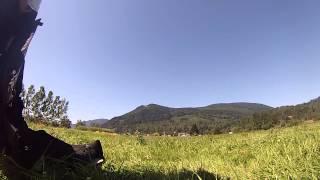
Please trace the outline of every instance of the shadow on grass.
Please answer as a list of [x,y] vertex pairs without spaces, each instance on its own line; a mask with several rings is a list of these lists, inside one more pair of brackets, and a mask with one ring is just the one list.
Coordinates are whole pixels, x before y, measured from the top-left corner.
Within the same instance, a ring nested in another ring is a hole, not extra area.
[[157,172],[159,171],[147,171],[139,172],[126,171],[126,170],[119,172],[107,172],[105,176],[107,178],[105,179],[118,180],[118,179],[125,180],[155,180],[214,180],[227,179],[231,179],[226,177],[222,177],[216,174],[211,173],[203,169],[200,169],[196,172],[191,171],[186,169],[182,169],[184,170],[175,171],[167,173]]
[[[69,168],[65,166],[58,163],[47,165],[46,171],[26,171],[18,168],[8,161],[4,161],[6,162],[1,162],[0,168],[8,180],[74,180],[125,180],[210,180],[231,179],[227,177],[222,177],[216,174],[207,171],[203,169],[199,169],[199,170],[195,172],[185,169],[165,173],[160,171],[153,170],[149,170],[133,171],[124,169],[115,171],[113,170],[103,170],[98,167],[92,167],[76,166],[76,168]],[[3,177],[0,173],[0,178]]]

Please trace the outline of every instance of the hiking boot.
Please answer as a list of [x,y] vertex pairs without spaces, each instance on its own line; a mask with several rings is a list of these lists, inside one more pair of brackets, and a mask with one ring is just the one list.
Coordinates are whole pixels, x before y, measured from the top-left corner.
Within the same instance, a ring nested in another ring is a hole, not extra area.
[[72,155],[74,152],[72,146],[48,134],[44,131],[34,131],[29,129],[18,136],[17,141],[11,143],[12,145],[7,148],[6,154],[9,159],[17,166],[27,170],[32,168],[41,158],[48,158],[46,157],[57,159],[65,159],[65,157]]
[[84,165],[101,165],[104,161],[103,152],[101,144],[98,140],[90,144],[82,145],[71,145],[64,142],[48,134],[44,131],[37,131],[29,130],[28,134],[24,134],[23,141],[23,145],[18,144],[19,148],[12,148],[8,156],[16,165],[25,169],[30,169],[40,160],[51,160],[59,162],[64,162],[71,166],[75,163],[80,163]]
[[73,149],[75,153],[73,156],[73,159],[83,163],[87,163],[91,165],[99,165],[103,163],[105,159],[103,155],[103,150],[101,144],[99,140],[97,140],[94,142],[89,144],[81,145],[72,145]]

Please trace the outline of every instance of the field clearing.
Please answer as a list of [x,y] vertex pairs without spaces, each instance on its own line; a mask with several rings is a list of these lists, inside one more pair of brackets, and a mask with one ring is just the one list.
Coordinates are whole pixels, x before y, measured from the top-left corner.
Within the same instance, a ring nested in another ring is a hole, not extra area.
[[316,122],[288,128],[227,135],[213,135],[194,137],[166,137],[134,136],[118,135],[99,132],[91,132],[47,127],[39,125],[31,125],[33,129],[45,129],[47,132],[72,144],[87,143],[95,139],[100,139],[102,143],[107,161],[103,166],[104,175],[99,178],[105,176],[109,179],[197,179],[211,179],[218,177],[236,179],[289,179],[287,178],[299,179],[303,178],[310,179],[320,179],[320,123]]

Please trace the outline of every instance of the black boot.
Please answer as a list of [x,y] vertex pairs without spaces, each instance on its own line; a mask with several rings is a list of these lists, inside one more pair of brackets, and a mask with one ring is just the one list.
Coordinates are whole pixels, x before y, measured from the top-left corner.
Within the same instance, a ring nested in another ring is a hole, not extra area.
[[44,131],[38,131],[28,130],[28,132],[24,134],[19,143],[18,148],[13,148],[8,154],[15,164],[25,169],[31,169],[40,159],[57,161],[65,163],[71,166],[76,163],[78,164],[80,163],[84,165],[95,165],[103,163],[104,159],[102,147],[100,141],[96,141],[90,144],[82,145],[70,145],[48,134]]
[[74,145],[72,146],[75,153],[73,157],[73,159],[83,163],[88,163],[92,165],[98,165],[103,163],[105,159],[103,155],[103,150],[101,144],[99,140],[96,140],[96,141],[90,144],[82,145]]

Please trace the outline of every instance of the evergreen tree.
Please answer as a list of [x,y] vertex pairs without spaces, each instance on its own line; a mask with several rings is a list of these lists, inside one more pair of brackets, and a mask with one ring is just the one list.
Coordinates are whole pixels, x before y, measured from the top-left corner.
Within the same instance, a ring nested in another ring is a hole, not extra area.
[[59,108],[58,110],[60,103],[60,96],[56,96],[54,99],[53,104],[52,102],[50,109],[51,107],[51,112],[50,112],[52,119],[52,123],[56,123],[58,121],[59,115],[58,117],[59,113]]
[[24,117],[32,121],[36,120],[41,122],[55,126],[59,126],[69,128],[71,127],[71,122],[68,117],[68,110],[69,102],[59,96],[54,96],[52,91],[49,91],[48,96],[43,86],[40,87],[39,91],[36,92],[33,85],[31,85],[26,92],[24,89],[21,95],[22,99],[24,103],[25,108],[23,112]]
[[199,135],[199,130],[196,124],[193,124],[191,128],[190,133],[192,135]]
[[44,101],[42,108],[43,115],[45,119],[49,122],[53,121],[52,120],[52,111],[53,113],[52,108],[53,100],[54,96],[53,98],[53,92],[51,91],[50,90],[45,100]]
[[32,98],[31,105],[31,109],[33,113],[33,116],[38,120],[42,120],[43,116],[42,115],[41,107],[43,104],[43,100],[44,100],[46,96],[45,89],[43,86],[41,86],[38,92],[36,92],[34,96]]
[[27,119],[31,114],[32,108],[31,110],[32,99],[35,93],[35,90],[33,85],[31,85],[28,89],[23,95],[25,96],[22,97],[24,104],[24,109],[23,114]]

